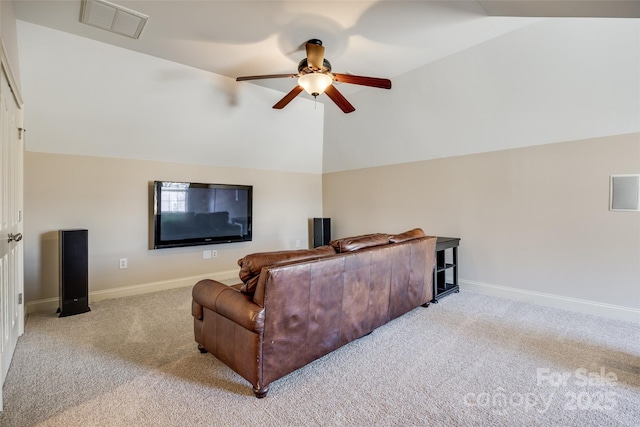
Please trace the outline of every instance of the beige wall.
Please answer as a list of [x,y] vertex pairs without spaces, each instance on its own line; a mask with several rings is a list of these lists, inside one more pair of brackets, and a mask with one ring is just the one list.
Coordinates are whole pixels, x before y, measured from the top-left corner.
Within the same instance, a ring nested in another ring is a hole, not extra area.
[[612,212],[608,210],[609,190],[609,174],[640,173],[640,134],[623,135],[394,165],[325,174],[323,178],[323,215],[332,218],[333,237],[373,232],[398,232],[417,226],[422,227],[428,234],[460,237],[460,278],[468,283],[483,284],[640,309],[640,212]]
[[[26,302],[58,297],[57,229],[84,228],[89,229],[89,291],[94,292],[221,272],[237,270],[236,260],[249,252],[295,248],[296,240],[300,240],[302,247],[308,247],[309,219],[322,214],[322,179],[320,174],[267,171],[182,164],[31,152],[25,152],[25,286]],[[155,180],[167,180],[254,185],[253,224],[253,242],[248,242],[172,249],[148,250],[149,198],[149,183]],[[202,259],[203,249],[217,249],[218,258]],[[120,270],[118,262],[119,258],[128,258],[128,269]]]

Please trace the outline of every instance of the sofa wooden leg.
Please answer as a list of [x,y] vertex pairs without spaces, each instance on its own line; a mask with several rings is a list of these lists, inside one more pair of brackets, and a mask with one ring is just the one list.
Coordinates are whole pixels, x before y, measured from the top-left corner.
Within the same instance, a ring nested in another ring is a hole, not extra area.
[[421,306],[426,308],[427,307],[431,306],[430,305],[430,302],[427,302],[421,305]]
[[200,353],[204,353],[202,354],[209,352],[200,344],[198,344],[198,351],[199,349]]
[[269,386],[265,386],[259,389],[255,387],[253,387],[253,391],[255,396],[260,399],[260,398],[264,398],[267,394],[269,390]]

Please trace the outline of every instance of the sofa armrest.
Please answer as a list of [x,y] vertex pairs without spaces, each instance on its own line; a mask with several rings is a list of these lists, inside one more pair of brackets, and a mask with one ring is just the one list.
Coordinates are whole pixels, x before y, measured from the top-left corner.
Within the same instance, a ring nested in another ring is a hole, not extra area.
[[195,318],[202,319],[203,315],[202,306],[238,324],[248,330],[259,334],[263,332],[264,326],[264,308],[259,306],[253,302],[251,296],[240,292],[236,289],[214,280],[205,279],[198,282],[194,287],[192,293],[193,300],[192,309],[192,313]]

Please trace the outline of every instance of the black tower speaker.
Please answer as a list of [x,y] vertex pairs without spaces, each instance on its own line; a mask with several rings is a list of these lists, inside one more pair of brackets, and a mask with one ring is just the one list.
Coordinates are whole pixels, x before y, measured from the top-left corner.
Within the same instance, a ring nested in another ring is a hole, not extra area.
[[313,231],[314,235],[313,242],[313,247],[316,248],[324,245],[328,245],[331,239],[330,218],[313,218]]
[[59,230],[59,307],[58,311],[62,317],[83,313],[90,311],[88,304],[88,230],[82,229],[77,229],[73,230]]

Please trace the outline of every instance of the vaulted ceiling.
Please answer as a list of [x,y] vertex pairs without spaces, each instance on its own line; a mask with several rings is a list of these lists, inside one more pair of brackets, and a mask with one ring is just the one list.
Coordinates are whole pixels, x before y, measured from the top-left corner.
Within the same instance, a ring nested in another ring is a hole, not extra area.
[[[304,43],[311,38],[321,39],[326,49],[326,58],[330,60],[336,72],[393,78],[488,40],[530,24],[544,16],[581,16],[640,17],[640,1],[575,1],[370,1],[190,1],[182,0],[146,1],[113,0],[119,5],[150,17],[138,40],[80,23],[82,0],[45,1],[15,0],[14,4],[16,17],[21,20],[114,45],[230,77],[261,74],[296,73],[298,61],[304,57]],[[255,81],[255,83],[286,92],[291,89],[291,82],[284,79]],[[357,90],[359,86],[343,85],[340,91],[347,93]]]

